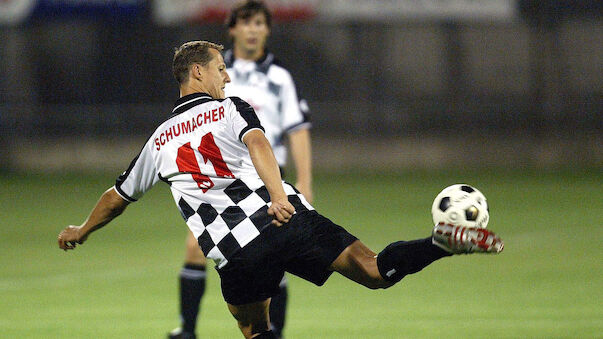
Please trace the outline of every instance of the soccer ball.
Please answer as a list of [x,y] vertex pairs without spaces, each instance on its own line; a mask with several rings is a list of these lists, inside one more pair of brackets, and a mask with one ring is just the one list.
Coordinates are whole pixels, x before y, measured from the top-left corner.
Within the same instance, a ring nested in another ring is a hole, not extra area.
[[444,223],[458,226],[486,228],[489,220],[489,210],[486,198],[478,189],[466,184],[456,184],[445,188],[438,194],[434,200],[431,211],[434,224]]

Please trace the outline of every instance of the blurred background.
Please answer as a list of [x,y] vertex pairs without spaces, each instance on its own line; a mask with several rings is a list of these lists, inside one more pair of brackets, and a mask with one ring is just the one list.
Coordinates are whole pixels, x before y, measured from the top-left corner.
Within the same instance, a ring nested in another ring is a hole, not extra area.
[[[472,0],[324,1],[267,1],[277,18],[268,46],[294,75],[300,95],[307,99],[312,113],[314,160],[316,168],[368,167],[376,164],[393,167],[496,166],[600,166],[603,162],[603,6],[601,1]],[[179,92],[170,70],[173,48],[188,40],[210,40],[230,46],[222,21],[234,1],[164,0],[0,0],[0,162],[2,168],[48,170],[102,168],[124,169],[155,126],[167,117]]]
[[[276,0],[267,2],[276,16],[269,47],[292,73],[301,96],[308,101],[313,118],[314,206],[378,252],[393,240],[426,237],[430,229],[432,200],[442,188],[461,181],[476,186],[488,197],[492,229],[505,239],[505,251],[499,256],[461,256],[440,261],[386,291],[368,291],[336,275],[321,289],[290,274],[291,294],[285,338],[351,339],[452,338],[599,338],[603,332],[603,262],[601,213],[603,206],[603,0]],[[56,236],[63,226],[83,221],[96,199],[130,163],[154,128],[168,117],[179,94],[171,69],[173,49],[189,40],[209,40],[230,46],[223,24],[232,0],[0,0],[0,306],[0,338],[161,338],[178,324],[178,275],[182,262],[186,229],[165,185],[160,185],[75,252],[63,253],[56,246]],[[198,333],[203,338],[232,339],[240,335],[222,300],[217,272],[210,268]]]

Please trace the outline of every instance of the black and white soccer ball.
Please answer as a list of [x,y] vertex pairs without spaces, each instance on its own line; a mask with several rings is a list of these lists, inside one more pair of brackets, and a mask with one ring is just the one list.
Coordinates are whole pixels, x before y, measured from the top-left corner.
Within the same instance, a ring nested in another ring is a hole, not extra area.
[[435,197],[432,207],[432,216],[434,224],[445,223],[460,226],[486,228],[489,221],[489,210],[486,197],[477,189],[467,184],[456,184],[445,188]]

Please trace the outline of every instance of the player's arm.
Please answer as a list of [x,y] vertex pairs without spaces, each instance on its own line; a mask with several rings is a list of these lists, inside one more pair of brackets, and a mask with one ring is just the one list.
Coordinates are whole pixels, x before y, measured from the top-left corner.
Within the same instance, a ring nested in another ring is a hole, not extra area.
[[58,242],[60,249],[67,250],[75,249],[76,244],[82,244],[87,238],[89,234],[101,228],[118,216],[125,210],[129,203],[125,200],[116,192],[115,188],[110,188],[102,194],[99,200],[84,223],[79,226],[70,225],[61,231],[58,236]]
[[252,161],[260,177],[264,183],[270,195],[272,205],[268,209],[269,214],[275,216],[274,224],[280,226],[284,223],[288,222],[291,217],[294,213],[295,209],[289,201],[282,185],[282,181],[278,165],[275,158],[270,145],[263,132],[256,129],[248,132],[244,135],[242,140],[248,147]]
[[297,181],[296,186],[309,202],[311,203],[313,199],[312,184],[312,173],[311,150],[310,132],[308,128],[303,128],[290,132],[288,136],[289,140],[289,145],[293,161],[295,165]]

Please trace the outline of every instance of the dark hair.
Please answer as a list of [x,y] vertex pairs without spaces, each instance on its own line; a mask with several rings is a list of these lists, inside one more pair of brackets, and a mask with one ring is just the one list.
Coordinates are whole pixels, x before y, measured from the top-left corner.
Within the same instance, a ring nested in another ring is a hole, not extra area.
[[188,80],[188,75],[191,65],[197,63],[203,66],[207,65],[213,58],[208,49],[212,48],[222,52],[224,46],[206,41],[191,41],[183,44],[179,47],[175,49],[173,61],[173,75],[180,85]]
[[267,6],[261,1],[253,0],[249,0],[240,2],[232,8],[229,16],[226,21],[226,26],[230,28],[234,27],[239,19],[246,19],[258,13],[263,13],[266,19],[266,23],[269,28],[271,27],[272,17],[271,13]]

